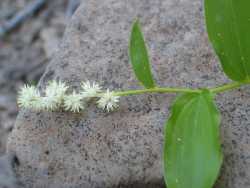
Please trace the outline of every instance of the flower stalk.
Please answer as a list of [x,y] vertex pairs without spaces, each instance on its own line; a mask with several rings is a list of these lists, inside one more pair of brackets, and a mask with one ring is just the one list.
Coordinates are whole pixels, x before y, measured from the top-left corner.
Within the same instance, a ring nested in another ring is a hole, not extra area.
[[[22,88],[19,94],[18,101],[19,107],[26,108],[30,108],[36,110],[42,110],[53,111],[62,108],[66,111],[77,112],[84,110],[84,105],[92,99],[97,99],[96,103],[98,107],[108,112],[112,111],[117,108],[120,97],[133,95],[137,95],[151,93],[201,93],[205,88],[196,89],[186,88],[162,87],[158,87],[146,89],[133,90],[119,91],[111,91],[108,89],[105,91],[103,91],[99,84],[94,82],[90,83],[89,81],[81,83],[81,89],[78,94],[75,90],[73,93],[68,93],[68,86],[63,82],[50,81],[48,85],[45,90],[45,96],[41,96],[41,95],[34,86],[30,86],[26,85]],[[232,90],[240,87],[250,83],[250,81],[240,83],[238,82],[233,82],[220,86],[206,89],[212,93],[216,94]]]
[[250,81],[241,83],[237,82],[233,82],[216,87],[212,88],[205,88],[197,89],[183,88],[165,87],[159,87],[147,89],[136,90],[132,90],[120,91],[114,92],[114,95],[119,96],[123,96],[136,95],[148,93],[201,93],[203,89],[207,89],[208,90],[212,93],[216,94],[232,90],[238,88],[239,88],[245,85],[250,84]]

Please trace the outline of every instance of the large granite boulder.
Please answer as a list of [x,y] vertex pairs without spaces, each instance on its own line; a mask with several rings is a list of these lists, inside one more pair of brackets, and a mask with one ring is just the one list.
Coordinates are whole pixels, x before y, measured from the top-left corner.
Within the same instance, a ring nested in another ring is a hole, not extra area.
[[[27,110],[21,110],[14,129],[8,143],[8,152],[15,152],[21,164],[15,169],[18,176],[27,187],[82,187],[86,188],[129,187],[157,188],[164,187],[162,168],[162,156],[163,126],[169,114],[169,106],[174,98],[174,94],[155,95],[157,94],[126,97],[122,98],[119,109],[111,113],[106,113],[90,104],[84,113],[78,114],[63,112],[34,112]],[[39,86],[41,90],[50,79],[58,79],[66,81],[73,88],[79,88],[80,81],[90,80],[99,82],[106,88],[117,89],[132,89],[141,87],[135,79],[128,58],[128,40],[132,23],[135,18],[139,18],[142,24],[152,61],[153,73],[159,85],[165,86],[206,87],[224,83],[228,81],[222,72],[217,60],[208,42],[203,20],[203,8],[201,0],[85,0],[74,16],[66,31],[65,36],[58,51],[41,79]],[[218,98],[218,103],[222,113],[222,125],[221,134],[225,156],[218,187],[236,188],[245,188],[250,186],[250,91],[247,88],[222,94]]]

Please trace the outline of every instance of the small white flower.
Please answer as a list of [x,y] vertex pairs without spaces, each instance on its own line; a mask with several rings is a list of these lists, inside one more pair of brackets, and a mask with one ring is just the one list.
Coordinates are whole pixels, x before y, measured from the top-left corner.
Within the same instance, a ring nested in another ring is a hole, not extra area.
[[42,110],[46,109],[44,107],[43,97],[39,96],[41,97],[37,98],[37,99],[33,104],[32,108],[39,111]]
[[68,88],[64,82],[60,81],[56,82],[58,81],[52,80],[54,81],[49,82],[47,87],[46,88],[45,92],[46,96],[50,96],[63,97],[65,94]]
[[83,100],[82,102],[83,96],[81,94],[77,94],[74,90],[73,93],[64,97],[64,106],[66,111],[79,112],[84,109]]
[[21,89],[19,93],[19,96],[17,102],[19,106],[19,107],[28,108],[33,108],[37,109],[38,108],[39,98],[40,100],[40,95],[36,88],[33,86],[24,85]]
[[81,86],[83,90],[84,91],[80,93],[85,97],[83,98],[88,98],[97,97],[97,95],[100,91],[101,93],[101,88],[98,83],[93,82],[92,84],[88,81],[84,82],[82,82]]
[[58,100],[58,98],[53,96],[53,95],[49,96],[46,96],[41,98],[41,109],[51,111],[58,109],[61,103],[61,100]]
[[113,111],[114,109],[118,107],[119,98],[120,98],[119,96],[115,96],[114,93],[109,91],[109,89],[108,89],[97,102],[99,108],[101,108],[108,111],[109,113],[109,111]]
[[45,109],[50,110],[54,110],[58,108],[62,103],[66,92],[68,88],[65,83],[60,81],[58,82],[54,80],[54,81],[49,82],[49,83],[45,90],[45,95],[46,95],[43,99],[43,104]]

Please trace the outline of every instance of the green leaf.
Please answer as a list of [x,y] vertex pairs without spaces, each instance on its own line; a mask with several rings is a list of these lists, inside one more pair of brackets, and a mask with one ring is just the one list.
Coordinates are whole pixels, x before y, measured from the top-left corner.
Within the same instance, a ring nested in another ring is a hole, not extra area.
[[212,94],[205,90],[200,94],[184,94],[177,98],[172,108],[171,116],[165,127],[164,159],[164,170],[165,180],[168,188],[211,188],[216,180],[219,172],[222,161],[222,155],[219,137],[219,133],[220,115],[214,104]]
[[155,86],[154,79],[153,79],[150,67],[150,61],[148,55],[147,49],[145,44],[143,34],[141,31],[140,25],[138,21],[136,21],[133,25],[131,34],[130,39],[130,44],[129,48],[130,60],[132,64],[134,72],[138,80],[147,88],[152,88]]
[[227,76],[233,80],[242,82],[243,81],[249,80],[250,74],[250,13],[249,9],[250,5],[250,0],[205,0],[205,12],[207,28],[208,34],[211,42],[221,62],[223,69]]

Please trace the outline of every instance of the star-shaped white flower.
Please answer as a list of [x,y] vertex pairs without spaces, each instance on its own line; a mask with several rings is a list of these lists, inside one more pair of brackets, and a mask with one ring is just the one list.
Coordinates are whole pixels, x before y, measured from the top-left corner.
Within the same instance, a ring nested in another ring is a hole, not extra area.
[[19,93],[19,96],[17,102],[19,107],[28,108],[33,108],[37,109],[39,105],[38,102],[39,104],[40,95],[38,91],[35,87],[35,86],[24,85],[21,89]]
[[84,109],[84,105],[82,100],[83,98],[84,97],[80,94],[77,94],[74,90],[73,93],[64,97],[64,106],[66,111],[79,112]]
[[54,80],[50,82],[49,83],[45,90],[45,97],[43,99],[43,104],[45,109],[50,110],[54,110],[58,108],[59,108],[63,101],[65,95],[68,88],[64,82],[60,81],[58,81],[58,82]]
[[48,96],[46,96],[41,98],[41,108],[44,110],[53,111],[57,109],[58,109],[61,104],[61,100],[57,100],[59,99],[57,98],[52,95]]
[[108,112],[112,111],[116,108],[118,107],[119,98],[120,98],[119,96],[115,96],[114,93],[109,91],[109,88],[101,97],[101,98],[97,101],[98,107],[108,111]]
[[101,91],[101,88],[98,83],[93,82],[92,84],[88,81],[84,82],[82,82],[81,86],[83,90],[81,93],[84,97],[84,98],[88,98],[89,99],[95,97],[97,97],[98,93],[102,92]]

